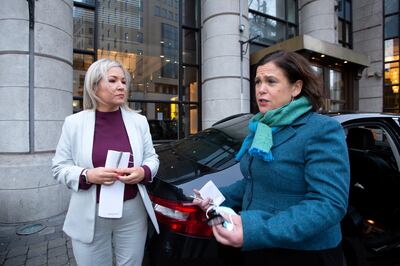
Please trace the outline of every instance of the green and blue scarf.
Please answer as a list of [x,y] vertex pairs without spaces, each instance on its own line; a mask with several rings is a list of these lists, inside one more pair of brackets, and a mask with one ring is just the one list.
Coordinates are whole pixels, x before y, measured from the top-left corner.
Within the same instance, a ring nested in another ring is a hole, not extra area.
[[280,127],[289,125],[299,117],[307,112],[313,107],[308,99],[303,96],[279,108],[269,111],[264,114],[258,113],[250,119],[248,126],[249,130],[249,133],[244,140],[240,149],[236,156],[236,160],[240,160],[247,151],[251,156],[260,158],[265,161],[269,162],[273,160],[273,156],[271,150],[273,143],[273,133],[277,131]]

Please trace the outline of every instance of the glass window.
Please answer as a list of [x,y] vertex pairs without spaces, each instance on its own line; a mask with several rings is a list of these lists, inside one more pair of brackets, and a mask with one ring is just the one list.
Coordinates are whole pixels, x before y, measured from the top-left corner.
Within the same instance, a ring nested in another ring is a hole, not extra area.
[[350,166],[351,183],[350,190],[349,204],[355,211],[366,226],[368,226],[369,230],[360,230],[360,235],[373,241],[379,241],[384,236],[398,231],[398,225],[400,221],[400,216],[396,215],[400,204],[396,199],[398,194],[400,173],[399,172],[399,166],[396,161],[399,156],[395,143],[394,136],[391,135],[388,129],[381,124],[371,122],[362,126],[345,127],[347,138]]
[[392,13],[400,11],[399,10],[399,0],[384,0],[384,5],[385,13],[388,14]]
[[337,112],[338,111],[343,110],[343,105],[345,102],[343,91],[344,90],[343,85],[342,73],[338,71],[330,69],[329,72],[329,89],[330,107],[329,111]]
[[390,39],[385,41],[385,62],[399,60],[399,38],[393,38],[395,39]]
[[[88,50],[93,50],[93,41],[94,35],[93,37],[94,19],[94,12],[92,11],[77,7],[73,7],[73,25],[74,37],[73,46],[75,49]],[[91,28],[93,33],[89,33]]]
[[277,43],[286,39],[286,24],[280,22],[272,19],[249,13],[249,19],[251,36],[259,35],[260,36],[256,41],[261,41],[268,44],[273,44]]
[[[87,55],[74,53],[73,60],[73,96],[76,97],[82,97],[83,95],[84,82],[85,74],[90,65],[93,63],[94,59],[92,55]],[[81,99],[77,98],[73,100],[73,111],[76,112],[81,111],[83,108],[83,104]]]
[[197,105],[191,104],[183,104],[182,106],[182,110],[184,114],[182,117],[183,117],[182,122],[182,127],[183,133],[186,137],[187,136],[197,133],[198,129],[198,109]]
[[352,12],[352,8],[351,1],[349,0],[339,0],[338,3],[339,7],[338,12],[338,40],[339,42],[343,47],[352,48],[352,18],[351,14]]
[[383,95],[383,111],[399,113],[400,112],[399,83],[400,78],[399,77],[399,38],[400,34],[399,30],[399,14],[400,8],[398,0],[385,0],[384,4],[385,8],[385,14],[384,18],[385,22],[384,27],[385,36],[384,45],[384,57],[385,67]]
[[199,42],[198,36],[198,32],[193,30],[183,29],[182,36],[183,34],[183,39],[184,39],[182,44],[183,54],[183,63],[190,64],[197,64],[198,60],[196,51],[198,50],[197,45]]
[[293,22],[291,23],[296,23],[296,13],[297,15],[296,8],[296,0],[287,0],[287,7],[288,21]]
[[351,5],[350,1],[346,0],[348,1],[345,1],[345,20],[347,21],[351,21]]
[[249,8],[267,15],[278,18],[285,19],[285,1],[279,0],[261,0],[255,1],[249,0]]
[[[82,88],[84,76],[88,67],[93,61],[104,58],[114,59],[122,63],[133,78],[129,88],[129,106],[136,110],[140,110],[151,122],[153,127],[163,128],[163,133],[158,135],[154,140],[170,140],[185,136],[198,130],[197,114],[200,109],[198,96],[200,73],[198,63],[200,44],[199,32],[200,0],[136,1],[127,0],[115,1],[99,1],[91,0],[96,6],[87,6],[78,4],[74,8],[74,98],[75,111],[79,111],[82,107]],[[94,20],[97,11],[98,28]],[[182,4],[182,14],[179,13],[179,4]],[[183,25],[178,24],[181,15]],[[93,38],[97,30],[98,40]],[[195,107],[182,107],[189,104]],[[179,79],[180,67],[182,75]]]
[[384,74],[385,80],[385,85],[399,85],[399,62],[397,61],[398,62],[386,63],[385,66],[385,76]]
[[199,25],[199,19],[197,14],[199,14],[198,9],[199,9],[198,5],[199,1],[195,0],[183,0],[182,3],[182,12],[183,10],[182,18],[183,22],[182,20],[183,25],[187,26],[196,27]]
[[74,2],[84,3],[87,4],[91,5],[95,5],[95,0],[74,0]]
[[185,101],[196,102],[199,100],[198,97],[198,68],[196,67],[192,67],[184,66],[183,71],[183,79],[182,84],[183,90],[183,100]]
[[254,36],[258,35],[260,36],[255,42],[268,46],[293,37],[297,35],[297,1],[293,0],[248,0],[249,12],[250,36]]
[[393,15],[391,16],[385,17],[385,38],[390,38],[394,37],[399,36],[399,15]]

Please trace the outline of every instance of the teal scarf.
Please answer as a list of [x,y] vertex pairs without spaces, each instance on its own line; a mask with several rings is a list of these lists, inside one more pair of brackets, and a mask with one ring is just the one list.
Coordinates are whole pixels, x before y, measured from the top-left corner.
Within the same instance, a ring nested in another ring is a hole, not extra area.
[[310,110],[312,107],[310,101],[304,96],[292,101],[288,104],[276,109],[271,110],[265,113],[266,114],[259,113],[250,119],[248,127],[250,132],[244,140],[240,149],[236,156],[236,160],[240,160],[247,150],[251,156],[262,158],[265,161],[272,161],[273,159],[271,148],[273,144],[273,133],[280,127],[289,125],[299,117]]

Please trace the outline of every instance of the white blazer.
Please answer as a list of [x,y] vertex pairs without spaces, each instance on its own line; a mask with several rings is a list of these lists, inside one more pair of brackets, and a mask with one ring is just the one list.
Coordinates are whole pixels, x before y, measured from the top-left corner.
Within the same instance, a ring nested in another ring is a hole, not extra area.
[[[78,190],[80,174],[84,168],[93,168],[92,155],[95,121],[95,110],[86,110],[66,117],[59,142],[57,146],[55,155],[52,161],[52,169],[54,178],[61,183],[66,185],[72,192],[69,206],[63,228],[64,232],[72,238],[88,244],[93,241],[95,224],[96,208],[96,185],[92,185],[88,190]],[[155,153],[147,119],[134,111],[121,108],[122,116],[127,132],[133,154],[134,162],[134,166],[146,165],[150,168],[152,176],[151,180],[157,172],[159,165],[158,155]],[[158,225],[155,217],[153,208],[145,205],[148,213],[154,225],[158,230]],[[142,197],[148,197],[146,190],[140,183],[139,193]]]

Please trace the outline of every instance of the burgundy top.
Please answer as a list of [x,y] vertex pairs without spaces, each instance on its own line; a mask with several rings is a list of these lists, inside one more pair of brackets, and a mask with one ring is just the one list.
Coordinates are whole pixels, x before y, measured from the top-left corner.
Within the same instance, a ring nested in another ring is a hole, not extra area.
[[[129,161],[129,167],[133,167],[133,157],[131,147],[120,109],[116,111],[110,112],[101,112],[96,110],[95,119],[95,125],[92,156],[93,166],[95,167],[104,167],[106,160],[108,150],[113,150],[127,152],[131,154]],[[125,184],[124,197],[124,201],[132,199],[136,196],[138,190],[136,184]],[[141,183],[148,183],[151,178],[151,172],[148,166],[142,165],[145,172],[145,177]],[[86,190],[90,188],[92,184],[88,184],[81,178],[79,184],[79,189],[83,189]],[[101,185],[97,185],[96,199],[98,204]]]

